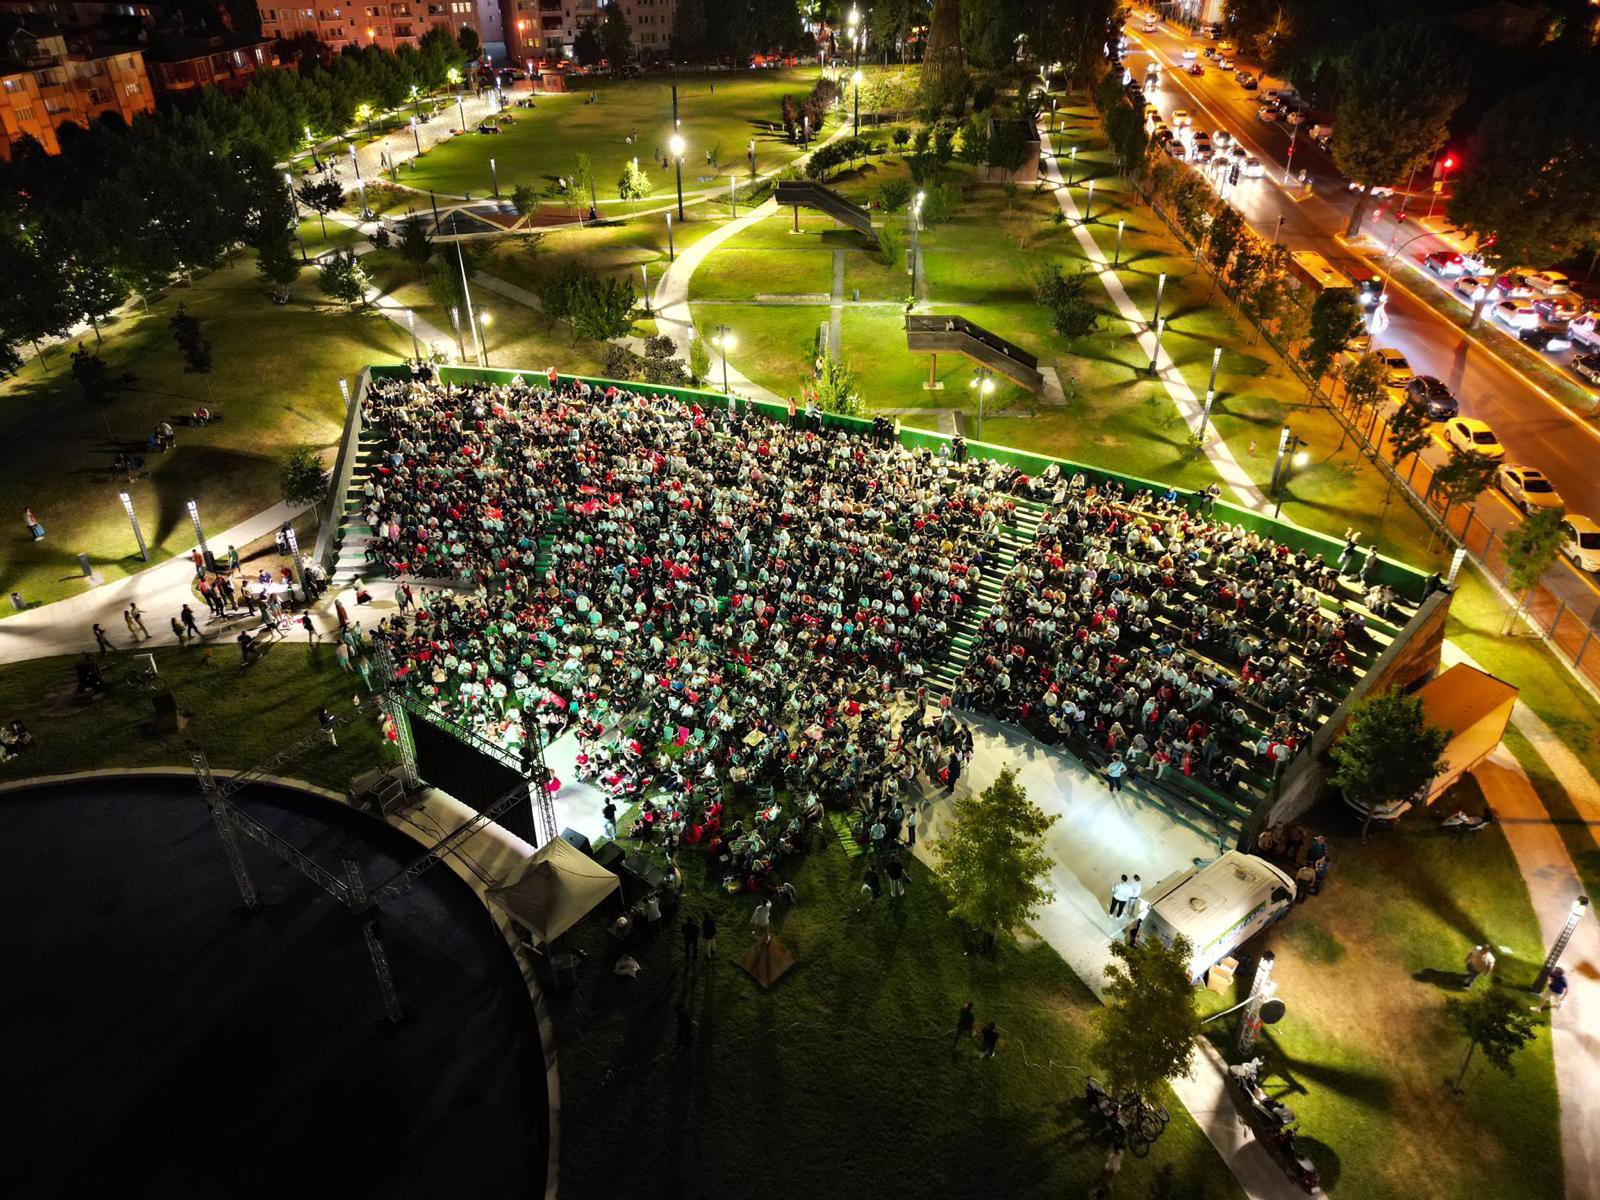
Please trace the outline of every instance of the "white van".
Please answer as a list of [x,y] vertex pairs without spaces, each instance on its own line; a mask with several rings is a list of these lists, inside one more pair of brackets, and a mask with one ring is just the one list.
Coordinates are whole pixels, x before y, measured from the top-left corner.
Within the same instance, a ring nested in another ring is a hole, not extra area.
[[1161,882],[1149,898],[1150,907],[1139,936],[1153,935],[1169,946],[1179,934],[1190,943],[1189,978],[1199,980],[1210,967],[1283,915],[1293,903],[1297,889],[1291,877],[1263,858],[1231,850],[1213,862],[1188,868]]

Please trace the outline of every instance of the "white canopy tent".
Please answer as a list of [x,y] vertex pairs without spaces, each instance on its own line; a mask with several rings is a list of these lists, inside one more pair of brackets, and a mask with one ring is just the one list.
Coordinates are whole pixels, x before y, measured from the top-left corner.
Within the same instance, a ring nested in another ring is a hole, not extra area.
[[556,838],[524,861],[503,886],[488,890],[488,898],[529,931],[536,941],[547,944],[562,935],[621,885],[616,875],[594,861],[563,838]]

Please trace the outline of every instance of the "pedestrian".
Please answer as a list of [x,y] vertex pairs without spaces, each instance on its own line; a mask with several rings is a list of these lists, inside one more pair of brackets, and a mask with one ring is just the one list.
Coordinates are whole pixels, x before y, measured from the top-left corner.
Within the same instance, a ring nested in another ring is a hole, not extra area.
[[1375,573],[1379,560],[1379,555],[1375,546],[1369,546],[1358,576],[1362,584],[1370,583],[1372,577]]
[[335,733],[336,719],[325,706],[319,709],[317,719],[320,727],[329,744],[333,746],[338,746]]
[[182,607],[180,615],[184,626],[192,636],[198,639],[202,636],[196,621],[194,612],[189,604],[185,603]]
[[864,876],[861,891],[869,896],[873,902],[882,897],[882,890],[879,878],[875,869],[869,865]]
[[104,630],[100,624],[96,622],[92,626],[92,631],[98,646],[99,651],[102,655],[110,652],[113,648]]
[[246,667],[250,664],[254,640],[248,630],[242,630],[236,639],[240,648],[241,656],[241,668]]
[[1538,1012],[1547,1008],[1553,1013],[1562,1007],[1568,994],[1569,984],[1563,968],[1558,966],[1553,968],[1544,989],[1540,1003],[1532,1007],[1532,1011]]
[[1487,944],[1481,944],[1474,947],[1466,958],[1466,975],[1461,990],[1470,989],[1478,977],[1491,974],[1495,970],[1496,961],[1491,946]]
[[952,1045],[952,1058],[964,1038],[971,1040],[975,1038],[975,1014],[973,1002],[969,1000],[963,1006],[959,1012]]
[[1142,895],[1142,882],[1141,878],[1138,874],[1134,874],[1129,884],[1129,892],[1130,912],[1134,906],[1133,902],[1138,900]]
[[874,851],[881,854],[883,850],[887,829],[880,816],[876,816],[870,828],[870,834]]
[[1302,904],[1312,894],[1315,888],[1317,876],[1315,867],[1309,862],[1300,866],[1295,873],[1295,878],[1297,887],[1296,904]]
[[335,644],[336,661],[343,673],[351,673],[352,669],[350,651],[346,642],[340,641]]
[[412,601],[412,592],[409,584],[402,583],[396,591],[396,600],[399,611],[403,613],[410,609]]
[[764,944],[771,941],[771,918],[772,902],[769,898],[759,903],[752,914],[750,924],[758,940]]
[[700,936],[700,923],[691,916],[687,916],[682,925],[681,930],[685,958],[692,964],[698,956],[698,951]]
[[701,938],[706,959],[716,959],[717,924],[713,915],[709,911],[701,921]]
[[229,570],[235,573],[240,570],[241,562],[240,556],[235,546],[230,544],[227,551]]
[[889,880],[888,889],[891,898],[903,896],[905,889],[905,869],[898,857],[891,857],[888,862],[885,869]]
[[995,1022],[991,1021],[984,1026],[980,1036],[981,1058],[986,1060],[994,1058],[997,1050],[999,1035]]
[[205,557],[200,549],[197,547],[192,550],[190,557],[192,564],[195,568],[197,579],[204,579],[205,575]]
[[1150,910],[1150,904],[1141,898],[1134,898],[1129,910],[1133,915],[1133,919],[1127,926],[1125,931],[1126,941],[1129,946],[1137,946],[1143,920]]
[[148,638],[151,636],[146,628],[142,619],[143,613],[135,601],[129,605],[128,613],[133,623],[137,625],[144,638]]
[[1358,547],[1359,533],[1347,527],[1344,547],[1337,561],[1337,571],[1340,576],[1345,575],[1354,564],[1357,558],[1359,551]]
[[1127,874],[1123,874],[1118,882],[1114,884],[1111,890],[1111,899],[1108,909],[1108,915],[1119,918],[1123,913],[1131,896],[1129,878]]
[[336,598],[335,603],[335,609],[340,631],[342,633],[346,632],[349,627],[349,619],[347,611],[341,600]]
[[1109,790],[1114,793],[1120,793],[1123,778],[1127,769],[1120,752],[1113,755],[1112,760],[1107,764],[1106,773]]
[[124,610],[124,620],[132,640],[136,642],[140,640],[139,635],[140,630],[133,615],[132,606]]
[[170,620],[171,628],[179,643],[180,647],[187,645],[187,633],[185,629],[179,622],[178,618],[174,616]]
[[913,805],[906,810],[905,818],[906,840],[907,846],[914,847],[916,842],[916,831],[919,818],[917,806]]
[[[317,634],[309,612],[302,615],[298,622],[306,632],[308,637],[308,646],[317,640]],[[346,670],[348,670],[348,663],[342,663]]]
[[32,509],[29,507],[25,509],[24,520],[31,537],[35,541],[42,540],[45,536],[45,529],[35,516]]

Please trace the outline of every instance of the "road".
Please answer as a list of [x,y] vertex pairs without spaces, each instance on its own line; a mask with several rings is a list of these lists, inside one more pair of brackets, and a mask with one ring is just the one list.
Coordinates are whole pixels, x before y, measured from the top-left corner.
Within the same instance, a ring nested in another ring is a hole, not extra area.
[[[1390,248],[1412,262],[1427,251],[1452,244],[1440,230],[1420,231],[1416,216],[1426,205],[1416,200],[1412,217],[1397,224],[1394,203],[1374,199],[1363,225],[1364,237],[1345,239],[1344,232],[1355,197],[1326,154],[1307,137],[1296,136],[1290,159],[1290,129],[1258,120],[1259,94],[1239,88],[1233,72],[1220,71],[1202,57],[1203,75],[1187,75],[1182,50],[1210,45],[1166,24],[1153,35],[1142,34],[1142,20],[1128,25],[1129,45],[1123,61],[1135,79],[1143,79],[1152,55],[1161,67],[1161,86],[1149,99],[1170,125],[1173,110],[1188,109],[1196,129],[1227,132],[1266,167],[1265,175],[1226,188],[1225,196],[1257,232],[1297,249],[1315,250],[1336,266],[1363,265],[1381,271]],[[1432,285],[1390,275],[1386,327],[1374,336],[1374,344],[1399,349],[1416,373],[1437,376],[1459,396],[1462,414],[1487,421],[1507,448],[1507,461],[1535,466],[1550,477],[1571,511],[1600,517],[1600,427],[1562,404],[1551,392],[1487,346],[1475,332],[1458,325],[1425,303],[1415,289]],[[1600,605],[1600,585],[1564,562],[1546,581],[1576,611],[1588,613]],[[1497,490],[1480,499],[1478,514],[1498,531],[1511,527],[1521,516]],[[1432,463],[1447,459],[1442,443],[1424,455]],[[1310,176],[1310,189],[1300,187],[1296,177],[1303,168]],[[1263,89],[1277,84],[1264,78]]]

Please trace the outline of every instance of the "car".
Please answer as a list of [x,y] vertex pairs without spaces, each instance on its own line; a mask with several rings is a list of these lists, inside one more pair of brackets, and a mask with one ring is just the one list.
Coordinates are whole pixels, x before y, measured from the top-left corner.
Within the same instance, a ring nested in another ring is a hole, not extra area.
[[1246,177],[1259,178],[1264,176],[1264,167],[1260,159],[1252,156],[1246,158],[1243,165],[1242,172]]
[[1391,387],[1404,388],[1416,375],[1405,356],[1393,348],[1379,347],[1374,351],[1385,368],[1387,385]]
[[1518,340],[1536,349],[1549,353],[1556,353],[1570,348],[1571,341],[1564,330],[1548,326],[1542,326],[1518,331]]
[[1171,126],[1176,129],[1192,125],[1192,117],[1188,110],[1180,108],[1175,110],[1171,113],[1170,120]]
[[1600,384],[1600,352],[1590,352],[1575,357],[1568,364],[1573,373],[1591,383]]
[[[1394,195],[1394,187],[1386,185],[1373,185],[1370,194],[1374,197],[1389,197]],[[1347,191],[1361,191],[1365,185],[1361,181],[1350,180],[1347,184]]]
[[1285,109],[1284,122],[1291,127],[1300,127],[1308,118],[1306,109],[1292,108]]
[[1198,50],[1193,47],[1185,47],[1181,54],[1182,59],[1187,60],[1194,60],[1198,58],[1199,54]]
[[1587,516],[1572,514],[1566,516],[1561,523],[1563,538],[1562,550],[1580,569],[1591,572],[1600,572],[1600,525]]
[[1227,130],[1219,130],[1213,131],[1213,140],[1218,149],[1233,146],[1235,141],[1232,135]]
[[1420,254],[1419,259],[1424,269],[1437,276],[1447,278],[1462,274],[1465,270],[1463,257],[1458,253],[1446,250],[1437,250]]
[[1492,287],[1493,281],[1488,277],[1477,275],[1461,275],[1452,285],[1452,290],[1466,299],[1473,300],[1484,298]]
[[1571,320],[1568,324],[1567,333],[1572,342],[1600,349],[1600,313],[1592,312],[1584,312]]
[[1536,292],[1549,296],[1564,295],[1572,289],[1568,277],[1559,271],[1545,270],[1524,273],[1526,279]]
[[1527,276],[1518,272],[1506,272],[1495,277],[1494,284],[1502,298],[1516,300],[1531,299],[1536,293]]
[[1537,328],[1539,324],[1539,315],[1531,305],[1513,300],[1504,300],[1494,305],[1494,317],[1509,328],[1520,331]]
[[1474,452],[1492,460],[1498,461],[1504,458],[1505,450],[1487,423],[1474,418],[1456,417],[1448,421],[1445,426],[1446,440],[1451,447],[1462,452]]
[[1224,52],[1232,52],[1236,50],[1236,44],[1229,40],[1222,40],[1217,43],[1218,50]]
[[1565,503],[1547,477],[1537,469],[1519,464],[1503,464],[1497,469],[1495,481],[1501,491],[1526,513],[1531,514],[1541,509],[1562,509]]
[[1297,94],[1291,86],[1282,88],[1270,88],[1260,93],[1262,100],[1267,103],[1274,104],[1287,97],[1293,97]]
[[1232,71],[1234,68],[1234,63],[1232,59],[1224,56],[1217,59],[1216,66],[1219,71]]
[[1190,147],[1192,160],[1198,162],[1204,162],[1209,161],[1213,153],[1213,145],[1210,135],[1202,130],[1193,134]]
[[1242,72],[1235,75],[1237,84],[1244,90],[1249,91],[1256,91],[1259,85],[1259,81],[1257,77],[1251,74]]
[[1198,62],[1188,63],[1185,69],[1187,74],[1194,76],[1202,76],[1205,74],[1204,67]]
[[1532,301],[1533,308],[1544,320],[1556,323],[1565,323],[1579,315],[1580,307],[1577,298],[1569,293],[1536,296]]
[[1267,123],[1273,123],[1277,121],[1279,117],[1278,110],[1273,105],[1267,104],[1261,104],[1257,111],[1257,120]]
[[1459,403],[1456,397],[1442,381],[1432,376],[1422,375],[1413,377],[1407,384],[1405,390],[1405,401],[1421,404],[1431,420],[1443,420],[1456,416],[1459,411]]

